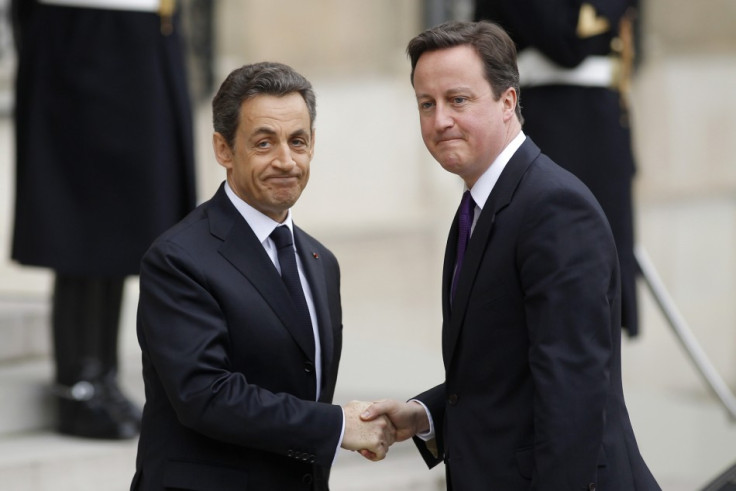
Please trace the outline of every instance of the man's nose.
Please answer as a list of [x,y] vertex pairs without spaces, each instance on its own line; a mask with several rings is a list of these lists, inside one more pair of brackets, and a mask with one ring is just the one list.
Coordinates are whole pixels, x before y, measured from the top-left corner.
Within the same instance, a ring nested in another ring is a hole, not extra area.
[[277,152],[272,164],[280,168],[287,169],[293,167],[296,163],[293,157],[292,149],[290,147],[287,143],[285,143],[277,146]]
[[443,130],[453,126],[454,124],[454,118],[453,118],[450,110],[443,104],[438,104],[435,110],[434,125],[437,130]]

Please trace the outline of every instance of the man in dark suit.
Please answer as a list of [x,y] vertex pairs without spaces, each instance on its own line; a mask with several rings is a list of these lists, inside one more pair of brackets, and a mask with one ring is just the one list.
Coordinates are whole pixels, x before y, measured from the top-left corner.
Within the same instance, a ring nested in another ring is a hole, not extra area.
[[332,404],[342,344],[342,325],[337,258],[319,242],[292,223],[291,209],[307,183],[314,144],[315,97],[310,82],[287,66],[272,62],[239,67],[226,78],[213,101],[214,149],[217,160],[227,171],[227,179],[213,197],[154,242],[142,261],[137,332],[142,351],[146,397],[133,490],[187,489],[192,490],[327,490],[329,470],[339,447],[370,452],[374,460],[382,459],[393,440],[393,429],[386,419],[374,424],[361,421],[358,414],[367,404],[353,401],[342,408]]
[[488,22],[468,23],[450,22],[419,34],[408,45],[423,140],[433,157],[447,170],[461,177],[467,189],[447,241],[442,287],[445,382],[407,402],[379,401],[363,414],[365,420],[388,414],[397,429],[397,442],[412,436],[429,467],[445,461],[448,489],[463,491],[496,489],[505,491],[538,490],[561,491],[592,489],[623,491],[660,489],[639,453],[624,401],[621,377],[619,272],[615,245],[605,216],[591,193],[578,179],[552,162],[523,132],[514,41],[498,26]]
[[538,0],[522,2],[515,0],[477,0],[475,10],[475,18],[494,21],[503,27],[514,41],[519,52],[520,85],[523,90],[524,130],[554,161],[577,176],[591,190],[606,214],[616,242],[621,274],[622,324],[630,338],[639,334],[636,288],[637,265],[634,254],[634,224],[632,194],[632,182],[635,171],[627,99],[634,52],[633,19],[639,0]]

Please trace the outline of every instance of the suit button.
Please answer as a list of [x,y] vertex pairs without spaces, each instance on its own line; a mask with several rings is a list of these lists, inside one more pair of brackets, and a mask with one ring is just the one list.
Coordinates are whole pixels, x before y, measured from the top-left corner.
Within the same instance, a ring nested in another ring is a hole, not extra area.
[[292,450],[288,450],[287,455],[287,456],[291,458],[294,457],[294,451]]
[[455,406],[457,403],[459,398],[458,394],[453,393],[448,396],[448,402],[451,406]]
[[302,483],[306,485],[308,485],[312,483],[313,482],[313,478],[311,474],[304,474],[302,478]]
[[304,365],[304,371],[309,374],[311,374],[314,370],[314,364],[311,362],[306,362]]

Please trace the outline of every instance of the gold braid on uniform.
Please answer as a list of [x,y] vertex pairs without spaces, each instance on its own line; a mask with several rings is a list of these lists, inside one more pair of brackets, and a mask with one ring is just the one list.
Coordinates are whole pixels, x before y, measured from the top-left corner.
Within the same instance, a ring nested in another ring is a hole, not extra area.
[[173,23],[172,19],[176,6],[176,0],[160,0],[159,5],[159,13],[161,20],[161,33],[166,36],[170,35],[173,31]]

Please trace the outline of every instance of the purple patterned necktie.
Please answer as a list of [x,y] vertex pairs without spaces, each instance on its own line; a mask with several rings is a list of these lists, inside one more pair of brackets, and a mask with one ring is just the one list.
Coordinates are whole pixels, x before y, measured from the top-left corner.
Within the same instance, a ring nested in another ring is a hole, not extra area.
[[460,273],[465,253],[470,236],[475,204],[469,190],[466,190],[463,195],[460,206],[458,225],[458,236],[456,264],[451,290],[451,301],[454,299],[457,281],[457,279]]

